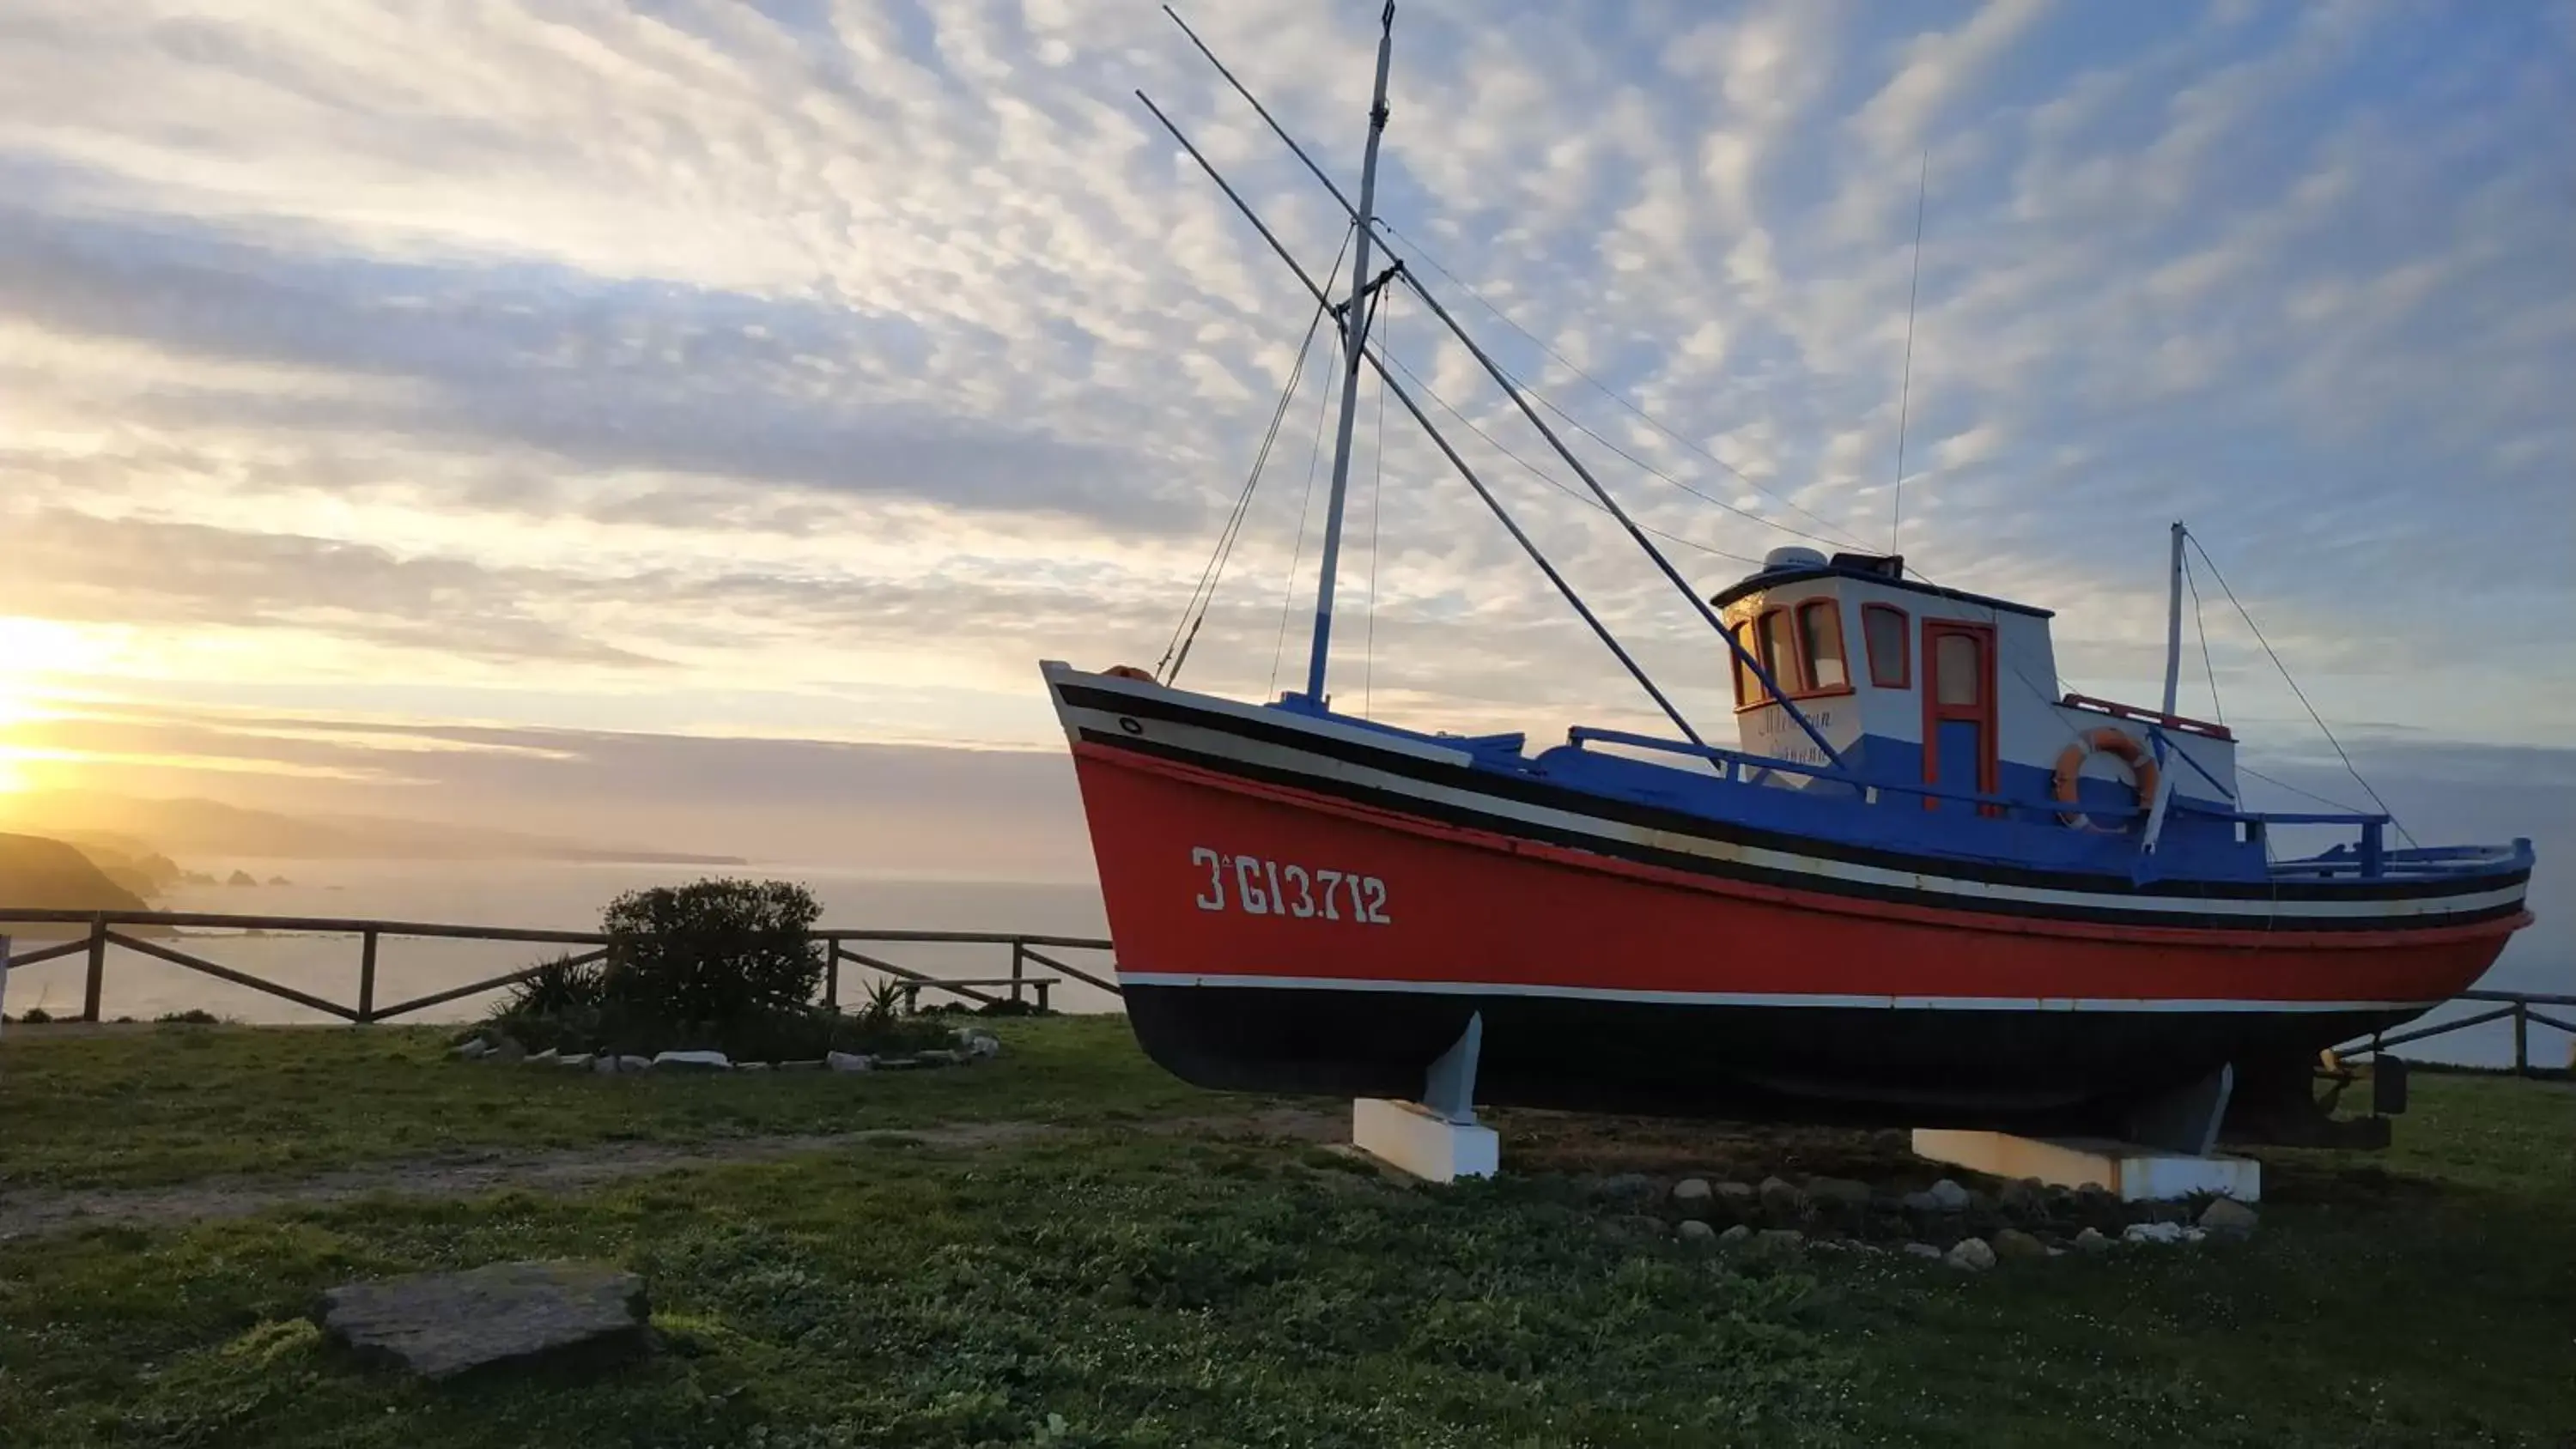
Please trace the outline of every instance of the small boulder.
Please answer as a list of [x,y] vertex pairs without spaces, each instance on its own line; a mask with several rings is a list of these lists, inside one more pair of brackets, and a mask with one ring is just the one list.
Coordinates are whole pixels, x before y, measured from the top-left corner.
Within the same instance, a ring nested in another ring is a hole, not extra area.
[[1718,1236],[1717,1232],[1706,1220],[1694,1219],[1684,1219],[1678,1226],[1678,1237],[1685,1243],[1704,1244],[1715,1242]]
[[2049,1212],[2047,1186],[2034,1177],[2004,1182],[1997,1195],[1998,1204],[2004,1213],[2018,1220],[2029,1221],[2045,1218]]
[[985,1032],[961,1029],[958,1035],[958,1049],[972,1059],[989,1059],[1000,1055],[1001,1045],[998,1039]]
[[1941,1198],[1929,1191],[1914,1191],[1904,1194],[1900,1200],[1901,1209],[1908,1215],[1919,1218],[1938,1216],[1947,1211]]
[[1748,1218],[1758,1210],[1758,1193],[1754,1186],[1742,1182],[1724,1181],[1714,1185],[1713,1209],[1718,1215],[1736,1219]]
[[2078,1253],[2095,1254],[2107,1251],[2112,1245],[2111,1240],[2095,1228],[2088,1226],[2081,1230],[2073,1240],[2073,1247]]
[[2198,1218],[2198,1226],[2211,1235],[2224,1240],[2240,1240],[2252,1235],[2260,1219],[2254,1209],[2232,1198],[2220,1197],[2210,1202]]
[[2176,1244],[2186,1241],[2186,1230],[2182,1224],[2163,1221],[2131,1223],[2123,1230],[2122,1241],[2132,1243]]
[[651,1068],[659,1070],[679,1069],[692,1070],[729,1071],[733,1065],[723,1052],[708,1050],[688,1051],[663,1051],[652,1058],[649,1064]]
[[1964,1271],[1983,1272],[1993,1268],[1999,1259],[1996,1251],[1983,1239],[1972,1237],[1963,1239],[1945,1254],[1943,1261],[1950,1267]]
[[1672,1202],[1677,1212],[1686,1220],[1704,1220],[1712,1215],[1714,1203],[1714,1194],[1710,1184],[1702,1178],[1687,1178],[1677,1184],[1672,1191]]
[[2050,1252],[2046,1244],[2031,1234],[2020,1229],[2007,1227],[1996,1232],[1988,1242],[1995,1259],[2006,1261],[2038,1261],[2047,1259]]
[[1718,1233],[1718,1241],[1723,1245],[1734,1245],[1744,1243],[1753,1237],[1753,1229],[1743,1223],[1737,1223]]
[[523,1058],[526,1064],[535,1065],[553,1064],[560,1059],[560,1051],[555,1048],[548,1048]]
[[830,1071],[844,1073],[872,1071],[875,1064],[872,1056],[834,1051],[828,1053],[824,1061]]
[[1872,1199],[1872,1191],[1868,1184],[1852,1179],[1822,1176],[1811,1178],[1806,1185],[1806,1193],[1813,1200],[1856,1212],[1867,1207]]
[[818,1071],[824,1069],[826,1063],[824,1058],[781,1061],[776,1064],[779,1071]]
[[1756,1190],[1765,1215],[1785,1219],[1794,1219],[1802,1216],[1808,1211],[1809,1201],[1805,1192],[1781,1178],[1774,1176],[1765,1179]]
[[525,1046],[509,1036],[502,1036],[493,1043],[485,1059],[514,1064],[524,1060],[527,1055]]
[[735,1064],[735,1070],[743,1072],[766,1072],[772,1070],[772,1064],[767,1062],[755,1061]]
[[596,1074],[616,1074],[620,1069],[620,1058],[613,1053],[602,1053],[595,1056],[589,1068]]
[[1957,1212],[1965,1210],[1971,1201],[1969,1192],[1954,1180],[1943,1178],[1935,1182],[1925,1195],[1932,1201],[1938,1211]]
[[1943,1250],[1936,1245],[1919,1241],[1910,1241],[1903,1244],[1901,1250],[1906,1256],[1937,1261],[1944,1257]]
[[580,1348],[633,1354],[647,1346],[647,1301],[640,1277],[606,1265],[571,1262],[508,1262],[457,1272],[427,1273],[381,1281],[348,1284],[325,1291],[312,1315],[328,1341],[432,1379],[443,1379],[492,1363],[527,1360]]
[[1801,1231],[1794,1229],[1766,1229],[1754,1235],[1754,1247],[1779,1252],[1797,1252],[1805,1246],[1806,1238]]
[[592,1068],[595,1058],[591,1053],[577,1053],[559,1056],[556,1060],[556,1065],[565,1069],[578,1070],[588,1070]]
[[1599,1197],[1612,1202],[1647,1202],[1655,1196],[1656,1190],[1653,1180],[1644,1174],[1631,1172],[1613,1175],[1602,1179],[1596,1184],[1595,1191]]
[[479,1059],[491,1053],[491,1044],[482,1038],[476,1037],[454,1046],[449,1050],[448,1055],[454,1059],[470,1061]]
[[616,1058],[617,1070],[621,1072],[630,1073],[646,1071],[653,1066],[653,1059],[638,1055],[621,1055]]

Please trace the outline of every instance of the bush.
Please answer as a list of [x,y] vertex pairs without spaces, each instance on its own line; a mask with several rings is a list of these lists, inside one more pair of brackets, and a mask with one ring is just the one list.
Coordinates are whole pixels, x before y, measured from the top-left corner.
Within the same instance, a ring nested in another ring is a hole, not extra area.
[[661,887],[624,894],[613,900],[602,917],[610,955],[602,981],[607,998],[665,1021],[730,1023],[770,1011],[803,1008],[814,999],[823,971],[822,957],[806,936],[821,912],[809,891],[790,882],[711,879],[680,887]]
[[848,1017],[814,1004],[824,962],[805,936],[820,912],[808,891],[791,883],[713,880],[622,894],[603,913],[609,954],[602,964],[578,964],[569,956],[539,965],[487,1018],[485,1025],[533,1051],[651,1053],[666,1050],[715,1049],[739,1060],[810,1060],[836,1049],[882,1055],[945,1046],[952,1035],[944,1025],[897,1010],[898,994],[890,982],[871,992],[868,1007]]
[[164,1024],[209,1025],[218,1024],[219,1019],[212,1013],[203,1009],[190,1009],[182,1011],[166,1013],[156,1018],[156,1023]]
[[28,1010],[20,1016],[19,1021],[23,1024],[45,1024],[54,1021],[52,1015],[42,1007],[35,1007]]

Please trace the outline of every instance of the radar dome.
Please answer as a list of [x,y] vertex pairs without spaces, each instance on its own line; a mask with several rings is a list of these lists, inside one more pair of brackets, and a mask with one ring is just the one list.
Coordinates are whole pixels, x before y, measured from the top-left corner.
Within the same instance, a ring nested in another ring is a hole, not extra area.
[[1822,552],[1810,547],[1791,545],[1771,549],[1764,555],[1762,568],[1764,572],[1827,567],[1828,560]]

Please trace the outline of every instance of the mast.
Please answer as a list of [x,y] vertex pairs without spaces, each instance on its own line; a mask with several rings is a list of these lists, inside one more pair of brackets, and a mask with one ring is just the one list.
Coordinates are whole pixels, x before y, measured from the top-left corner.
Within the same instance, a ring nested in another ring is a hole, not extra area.
[[1386,0],[1381,17],[1381,33],[1361,180],[1349,299],[1342,318],[1342,335],[1345,342],[1345,376],[1341,394],[1306,690],[1307,700],[1320,707],[1323,703],[1334,593],[1344,516],[1356,410],[1356,398],[1364,356],[1365,299],[1368,289],[1374,194],[1381,140],[1388,116],[1387,98],[1394,0]]
[[2184,522],[2177,520],[2171,524],[2171,544],[2169,570],[2169,609],[2162,711],[2167,718],[2175,716],[2177,708],[2181,642],[2181,614],[2185,567],[2184,548],[2186,533]]

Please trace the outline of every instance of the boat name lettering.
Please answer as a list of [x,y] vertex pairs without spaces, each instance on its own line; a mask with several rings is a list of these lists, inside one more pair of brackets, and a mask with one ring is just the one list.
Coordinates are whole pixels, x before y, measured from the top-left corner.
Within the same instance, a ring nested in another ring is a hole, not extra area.
[[1274,915],[1370,925],[1392,925],[1387,909],[1388,889],[1383,879],[1355,872],[1283,863],[1250,855],[1227,855],[1203,846],[1191,850],[1192,864],[1206,871],[1206,886],[1192,902],[1202,911],[1219,912],[1231,909],[1253,915]]

